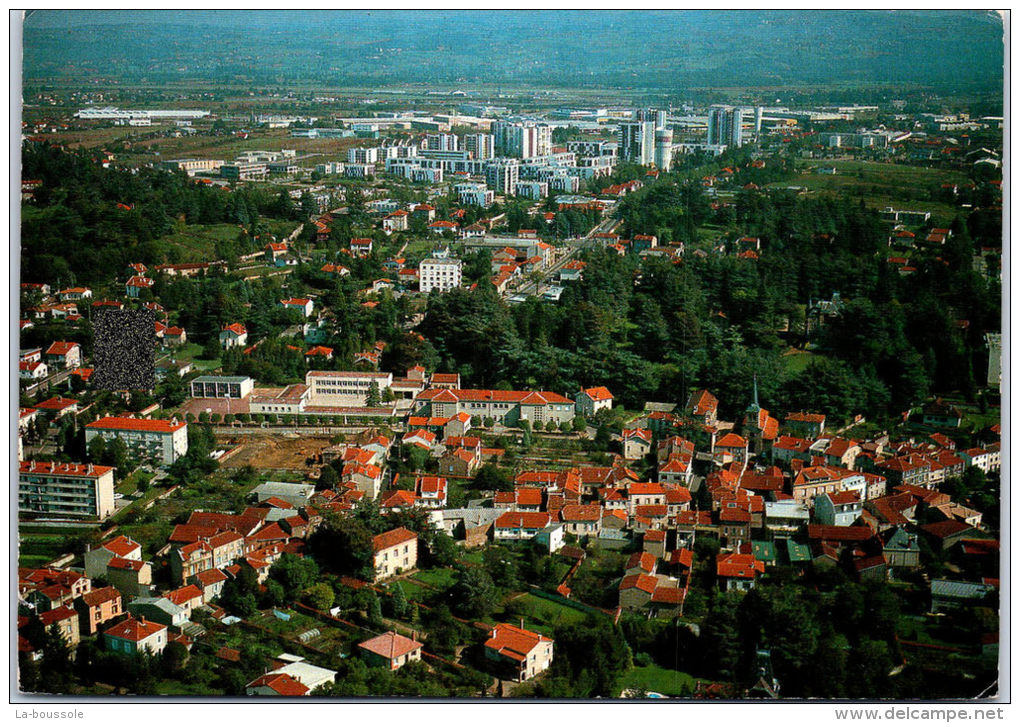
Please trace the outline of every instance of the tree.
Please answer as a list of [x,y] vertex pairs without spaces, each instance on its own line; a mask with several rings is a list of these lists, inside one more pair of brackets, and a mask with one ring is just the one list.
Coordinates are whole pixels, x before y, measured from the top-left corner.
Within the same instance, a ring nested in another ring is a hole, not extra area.
[[327,610],[333,605],[334,599],[334,593],[331,587],[324,582],[320,582],[311,586],[305,590],[304,595],[305,601],[313,607],[319,610]]
[[493,611],[499,602],[499,595],[491,577],[484,569],[476,567],[470,567],[462,570],[458,580],[449,593],[453,608],[461,617],[469,619],[476,619],[485,617]]
[[290,553],[286,553],[270,568],[270,577],[280,583],[283,587],[288,599],[294,600],[298,593],[313,584],[318,577],[319,569],[314,559],[310,557],[298,557]]
[[373,591],[370,598],[367,612],[369,621],[376,626],[381,626],[383,623],[383,619],[380,599],[377,594]]
[[212,360],[219,359],[221,355],[222,351],[218,337],[215,335],[209,338],[203,346],[202,359]]
[[379,384],[374,380],[371,381],[366,400],[366,406],[371,407],[377,407],[381,406],[382,398],[381,399]]
[[556,642],[557,652],[550,670],[550,677],[569,681],[569,689],[573,697],[608,697],[614,694],[618,677],[629,670],[632,664],[630,651],[620,627],[613,625],[605,616],[589,614],[584,621],[557,627],[553,636]]
[[403,619],[407,615],[408,607],[408,602],[402,585],[398,583],[391,587],[390,605],[392,617]]
[[339,477],[335,469],[330,465],[325,465],[321,468],[319,477],[315,486],[317,491],[322,490],[332,489],[336,488],[339,483]]
[[487,462],[478,469],[471,486],[477,490],[509,491],[513,491],[513,480],[509,471],[501,468],[493,462]]

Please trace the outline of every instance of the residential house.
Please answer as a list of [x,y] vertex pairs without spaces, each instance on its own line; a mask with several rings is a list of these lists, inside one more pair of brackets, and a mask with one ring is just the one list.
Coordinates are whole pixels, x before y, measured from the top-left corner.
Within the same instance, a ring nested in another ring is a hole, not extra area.
[[650,430],[646,429],[634,428],[636,429],[623,429],[623,444],[624,458],[630,460],[642,459],[650,453],[652,449],[652,434]]
[[112,652],[133,656],[145,650],[154,656],[163,651],[168,641],[168,631],[167,626],[144,618],[135,618],[129,615],[126,619],[104,632],[105,647]]
[[602,524],[602,507],[596,504],[566,504],[559,512],[561,520],[567,533],[580,537],[596,536],[601,532]]
[[39,614],[39,620],[46,629],[55,626],[57,631],[62,636],[69,647],[73,648],[77,646],[80,641],[80,622],[78,614],[72,605],[64,605]]
[[119,590],[111,586],[90,590],[74,600],[74,606],[79,616],[79,624],[80,632],[85,635],[93,635],[107,622],[112,620],[123,613],[122,596]]
[[142,560],[142,549],[140,544],[128,537],[120,535],[94,548],[87,550],[84,556],[84,568],[87,576],[93,578],[105,576],[107,565],[115,557],[132,560]]
[[[494,539],[498,541],[505,540],[531,540],[542,530],[550,524],[551,517],[547,512],[527,511],[509,511],[500,516],[495,522],[493,530]],[[540,499],[542,493],[538,490]]]
[[713,452],[713,459],[716,464],[722,465],[731,462],[736,462],[741,466],[747,465],[749,447],[748,440],[737,434],[733,433],[729,433],[716,441]]
[[127,610],[130,615],[167,626],[180,627],[187,624],[190,618],[190,612],[167,597],[138,597],[127,604]]
[[257,678],[246,686],[246,694],[250,696],[306,696],[323,685],[335,682],[337,671],[310,664],[302,657],[291,654],[283,654],[278,657],[273,670]]
[[765,572],[765,563],[756,559],[753,554],[747,554],[732,552],[725,552],[718,555],[716,561],[716,575],[722,589],[726,591],[736,590],[745,591],[752,589],[755,585],[757,577]]
[[444,477],[434,476],[421,476],[416,479],[416,485],[417,505],[423,507],[434,509],[440,509],[446,506],[447,492],[447,481]]
[[806,437],[814,439],[822,435],[824,431],[826,416],[822,414],[800,412],[789,414],[784,420],[783,425],[792,435]]
[[401,527],[375,536],[372,540],[373,552],[373,567],[375,571],[375,582],[402,572],[414,569],[417,565],[418,543],[418,535],[405,528]]
[[859,493],[852,491],[826,493],[815,497],[813,511],[815,518],[820,524],[840,526],[848,526],[852,524],[860,517],[863,510],[863,504]]
[[287,310],[295,310],[300,312],[306,318],[310,317],[314,308],[314,304],[312,300],[307,298],[288,298],[280,301],[280,305]]
[[55,341],[45,351],[44,359],[50,369],[56,370],[76,368],[80,366],[82,361],[81,347],[77,342]]
[[954,406],[945,402],[941,399],[937,399],[923,407],[922,414],[921,423],[927,426],[942,428],[955,429],[961,426],[963,419],[963,414]]
[[499,622],[492,630],[484,645],[486,657],[514,671],[515,679],[522,682],[534,677],[548,668],[552,662],[554,650],[554,641],[538,633],[519,627]]
[[106,579],[125,596],[130,597],[140,596],[149,594],[152,581],[152,567],[150,563],[136,559],[130,559],[115,557],[109,561],[106,570]]
[[420,661],[423,645],[415,639],[408,638],[392,631],[387,632],[358,644],[359,652],[369,665],[379,665],[391,670],[395,670],[412,661]]
[[589,418],[594,417],[599,411],[612,409],[613,395],[605,386],[580,390],[575,398],[578,413]]
[[715,427],[718,421],[717,415],[718,411],[718,399],[706,390],[700,390],[693,393],[689,398],[685,406],[685,414],[700,422],[705,425]]
[[243,324],[237,323],[233,323],[223,327],[219,335],[219,339],[220,345],[226,349],[235,348],[242,348],[247,345],[248,337],[248,333],[246,328]]

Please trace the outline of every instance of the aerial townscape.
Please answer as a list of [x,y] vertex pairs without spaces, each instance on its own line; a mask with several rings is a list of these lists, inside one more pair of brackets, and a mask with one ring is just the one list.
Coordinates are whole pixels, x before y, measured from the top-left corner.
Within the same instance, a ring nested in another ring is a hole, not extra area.
[[[696,699],[932,699],[994,697],[999,678],[1001,479],[1003,108],[1001,18],[982,12],[533,13],[445,11],[426,24],[409,12],[135,13],[37,11],[25,19],[21,156],[19,358],[17,620],[19,690],[56,695]],[[152,372],[153,386],[127,389],[105,365],[112,349]],[[835,60],[832,35],[853,39],[854,61]],[[917,41],[937,34],[958,56]]]

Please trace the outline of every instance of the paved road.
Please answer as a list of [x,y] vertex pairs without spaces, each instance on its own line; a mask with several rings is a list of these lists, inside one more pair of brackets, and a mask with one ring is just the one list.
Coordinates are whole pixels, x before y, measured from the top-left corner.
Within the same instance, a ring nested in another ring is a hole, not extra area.
[[605,219],[595,226],[584,237],[567,241],[568,249],[550,268],[542,272],[542,278],[537,283],[529,281],[508,290],[507,295],[510,296],[519,294],[528,295],[537,295],[541,287],[546,284],[574,257],[579,250],[586,247],[596,234],[609,232],[620,223],[617,219],[610,217]]

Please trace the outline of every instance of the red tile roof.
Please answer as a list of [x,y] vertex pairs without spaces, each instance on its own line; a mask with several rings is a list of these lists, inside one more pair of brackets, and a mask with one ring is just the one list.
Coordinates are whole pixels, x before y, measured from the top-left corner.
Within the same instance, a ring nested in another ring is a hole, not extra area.
[[288,674],[274,673],[269,673],[258,678],[247,685],[246,688],[267,687],[282,696],[306,696],[310,689],[302,683]]
[[75,348],[80,346],[75,342],[55,341],[47,348],[45,355],[63,356],[65,355]]
[[632,574],[624,577],[621,582],[619,587],[620,591],[631,589],[638,589],[650,594],[652,594],[656,588],[657,584],[657,580],[654,576],[643,574]]
[[417,541],[417,534],[403,527],[402,527],[374,536],[372,540],[374,552],[379,552],[390,548],[405,542]]
[[734,433],[728,433],[716,442],[716,447],[731,448],[743,448],[747,446],[747,441],[742,437]]
[[603,386],[586,389],[583,391],[588,397],[594,401],[600,401],[611,400],[614,398],[611,392]]
[[84,603],[90,607],[98,606],[121,598],[121,594],[113,585],[101,588],[95,589],[80,596]]
[[166,626],[149,620],[132,618],[129,614],[128,618],[105,631],[105,635],[119,638],[131,641],[137,643],[144,640],[161,631],[166,630]]
[[171,433],[186,427],[186,423],[182,421],[150,419],[139,419],[123,417],[108,417],[94,421],[86,426],[91,429],[141,431],[148,432]]
[[503,623],[498,623],[495,627],[490,638],[486,640],[485,647],[494,650],[500,654],[517,662],[523,662],[531,651],[539,644],[543,642],[552,642],[551,639],[532,631]]
[[517,528],[533,530],[544,529],[549,523],[551,518],[549,514],[544,512],[507,512],[500,516],[495,523],[495,527],[506,529]]
[[764,562],[757,560],[753,554],[729,553],[723,553],[717,556],[717,576],[722,577],[731,577],[753,579],[759,573],[764,573],[765,569]]
[[651,553],[643,551],[639,551],[633,553],[629,558],[625,568],[627,571],[636,567],[643,569],[646,573],[652,573],[655,568],[655,562],[656,558]]
[[401,657],[423,647],[421,643],[389,630],[388,632],[358,644],[358,647],[389,660]]
[[114,469],[113,467],[86,464],[32,461],[20,461],[19,466],[19,473],[50,474],[64,476],[99,477]]

